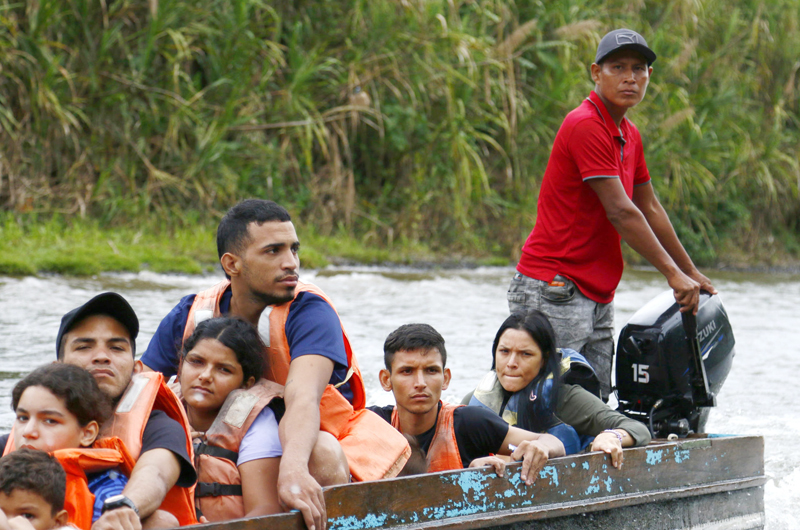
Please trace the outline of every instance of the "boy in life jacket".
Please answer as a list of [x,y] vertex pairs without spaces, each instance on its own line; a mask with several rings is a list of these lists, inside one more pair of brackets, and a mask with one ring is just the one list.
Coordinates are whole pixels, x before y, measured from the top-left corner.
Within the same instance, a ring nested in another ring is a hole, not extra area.
[[179,400],[167,386],[160,374],[142,373],[143,365],[135,359],[139,321],[129,303],[117,293],[105,292],[63,315],[56,341],[57,358],[61,362],[78,366],[91,374],[104,394],[110,398],[114,407],[114,414],[101,427],[100,438],[117,436],[124,442],[135,463],[121,499],[114,501],[93,526],[93,530],[139,530],[144,527],[164,528],[197,523],[192,488],[196,480],[188,421]]
[[66,483],[66,475],[63,468],[53,456],[45,452],[24,448],[0,458],[0,530],[50,530],[67,525],[69,516],[64,508]]
[[409,324],[400,327],[389,335],[384,343],[384,359],[386,368],[380,371],[379,378],[384,390],[393,392],[397,406],[369,407],[402,433],[415,436],[426,455],[429,472],[493,465],[501,477],[508,459],[489,455],[504,455],[514,460],[522,460],[521,477],[528,485],[532,484],[536,475],[544,466],[549,458],[564,456],[564,445],[553,435],[533,433],[510,426],[501,418],[481,408],[443,403],[440,399],[442,391],[448,387],[451,375],[446,363],[446,352],[443,337],[428,324]]
[[88,530],[101,514],[107,499],[120,495],[128,480],[122,471],[130,471],[130,459],[123,445],[117,440],[104,442],[93,448],[101,425],[111,414],[110,403],[89,373],[73,365],[49,364],[38,368],[17,383],[12,393],[12,406],[16,414],[12,432],[14,438],[9,438],[4,449],[6,455],[17,449],[30,449],[52,453],[59,460],[67,475],[67,490],[66,507],[70,523],[84,530]]
[[186,296],[164,317],[141,359],[146,367],[169,377],[177,372],[180,348],[199,322],[213,317],[228,316],[241,318],[258,329],[266,346],[267,369],[263,375],[267,379],[285,386],[285,413],[279,425],[279,434],[283,451],[278,476],[278,493],[282,506],[301,511],[308,528],[324,530],[326,522],[324,500],[319,482],[309,472],[309,463],[321,430],[332,434],[345,452],[354,480],[374,480],[396,476],[410,454],[407,441],[372,413],[365,410],[365,390],[358,364],[339,316],[329,298],[317,286],[300,281],[299,239],[289,213],[273,201],[247,199],[232,207],[221,220],[217,232],[218,254],[226,279],[204,291]]

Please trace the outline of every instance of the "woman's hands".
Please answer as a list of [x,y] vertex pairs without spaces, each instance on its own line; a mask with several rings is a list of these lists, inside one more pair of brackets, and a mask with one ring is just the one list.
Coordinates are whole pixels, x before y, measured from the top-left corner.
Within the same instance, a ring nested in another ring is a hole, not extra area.
[[[611,455],[612,465],[619,470],[622,467],[624,458],[623,451],[623,445],[627,446],[632,445],[633,440],[627,432],[622,429],[602,431],[595,438],[590,447],[590,451],[602,451]],[[624,444],[627,440],[631,443]]]

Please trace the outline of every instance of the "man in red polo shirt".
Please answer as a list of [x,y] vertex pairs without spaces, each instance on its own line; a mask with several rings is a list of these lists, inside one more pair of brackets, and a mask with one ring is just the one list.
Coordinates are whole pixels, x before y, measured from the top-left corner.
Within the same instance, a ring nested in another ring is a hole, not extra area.
[[644,97],[656,56],[642,36],[632,30],[620,29],[608,33],[600,42],[591,72],[595,87],[586,100],[566,117],[555,139],[540,191],[536,224],[526,242],[508,293],[509,308],[513,312],[535,307],[549,316],[557,335],[558,347],[579,350],[593,364],[599,376],[604,400],[609,396],[611,365],[614,349],[613,298],[623,270],[620,242],[621,237],[665,276],[682,311],[697,311],[700,288],[716,294],[709,279],[699,272],[681,244],[666,213],[655,195],[645,161],[640,133],[625,116],[626,111],[638,104]]

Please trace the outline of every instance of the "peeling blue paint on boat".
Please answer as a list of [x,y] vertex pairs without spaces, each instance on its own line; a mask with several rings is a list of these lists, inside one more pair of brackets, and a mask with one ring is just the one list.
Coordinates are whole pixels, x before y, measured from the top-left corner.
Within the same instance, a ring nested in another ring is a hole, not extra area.
[[680,449],[676,448],[674,452],[675,459],[676,463],[681,463],[686,460],[689,460],[691,456],[689,450],[685,449]]
[[516,472],[518,473],[514,473],[510,478],[509,476],[509,481],[515,488],[519,489],[520,484],[523,482],[521,478],[520,472]]
[[330,526],[343,530],[362,530],[374,528],[378,528],[384,525],[388,516],[385,514],[378,516],[374,514],[368,514],[362,520],[355,516],[345,517],[340,517],[336,519],[329,519],[328,521]]
[[582,466],[584,470],[588,470],[589,468],[589,463],[586,461],[585,460],[582,464]]
[[557,469],[553,466],[546,466],[539,472],[540,478],[545,479],[549,477],[552,485],[558,486],[559,484],[558,473]]
[[455,517],[460,516],[471,515],[480,512],[486,512],[488,507],[484,506],[476,505],[468,506],[470,505],[465,506],[461,503],[457,503],[456,506],[462,506],[459,508],[455,508],[447,510],[445,512],[446,517]]
[[613,482],[613,478],[609,477],[603,482],[605,483],[607,492],[611,493],[611,486]]
[[455,479],[455,484],[461,487],[462,491],[465,496],[468,495],[471,490],[474,490],[476,495],[482,496],[486,486],[486,476],[479,472],[466,472],[466,471],[451,477],[451,478]]
[[652,465],[659,463],[661,464],[663,451],[661,450],[646,450],[646,460],[647,464]]
[[590,486],[586,490],[585,494],[588,495],[600,492],[600,477],[595,473],[590,480]]
[[575,468],[576,467],[576,463],[574,462],[572,462],[571,465],[572,468]]
[[595,493],[599,493],[600,489],[599,483],[598,485],[589,486],[586,490],[585,495],[590,495]]

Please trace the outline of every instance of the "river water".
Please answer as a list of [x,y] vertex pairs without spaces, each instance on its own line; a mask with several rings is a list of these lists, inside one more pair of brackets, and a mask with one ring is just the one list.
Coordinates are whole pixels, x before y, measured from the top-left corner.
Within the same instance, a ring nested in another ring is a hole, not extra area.
[[[795,396],[800,365],[800,276],[770,274],[710,273],[730,316],[736,340],[736,355],[732,370],[718,397],[718,407],[711,412],[707,432],[763,435],[766,441],[765,466],[769,480],[765,488],[768,530],[796,529],[800,515],[800,406]],[[405,269],[351,268],[303,272],[302,279],[318,284],[334,301],[347,329],[362,368],[370,404],[390,404],[391,396],[381,390],[376,376],[382,365],[382,344],[387,334],[403,323],[428,322],[445,337],[453,380],[443,396],[446,401],[459,402],[491,365],[490,348],[495,331],[507,315],[505,295],[512,268],[434,271]],[[163,275],[144,272],[136,274],[106,275],[88,279],[54,277],[0,278],[0,434],[9,430],[14,417],[9,407],[11,388],[24,373],[55,358],[55,339],[61,315],[98,293],[109,289],[122,293],[131,303],[142,321],[137,351],[143,351],[161,319],[183,295],[208,287],[217,281],[217,277]],[[636,310],[667,288],[658,272],[628,270],[624,276],[615,298],[617,332]]]

